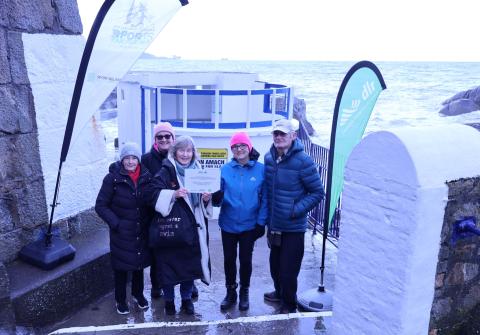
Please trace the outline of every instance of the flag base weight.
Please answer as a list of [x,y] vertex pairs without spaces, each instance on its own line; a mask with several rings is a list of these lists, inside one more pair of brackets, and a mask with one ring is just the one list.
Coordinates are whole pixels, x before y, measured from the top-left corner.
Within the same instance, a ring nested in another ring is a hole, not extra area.
[[322,287],[311,289],[306,291],[301,294],[298,299],[298,304],[304,309],[308,311],[318,312],[327,311],[331,311],[333,304],[333,295],[329,292],[328,292]]
[[44,239],[31,243],[23,247],[19,253],[19,258],[25,262],[31,264],[44,270],[50,270],[65,262],[72,260],[75,256],[76,250],[71,244],[57,237],[52,237],[50,246],[46,246]]

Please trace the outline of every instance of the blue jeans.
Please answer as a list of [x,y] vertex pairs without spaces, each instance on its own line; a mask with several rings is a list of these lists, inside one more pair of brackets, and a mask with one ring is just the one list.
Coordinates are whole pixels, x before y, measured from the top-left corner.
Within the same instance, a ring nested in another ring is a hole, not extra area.
[[[180,283],[180,292],[181,298],[182,300],[186,300],[191,299],[193,286],[193,280],[188,280],[190,281],[185,281]],[[164,297],[165,301],[173,301],[175,296],[174,289],[175,285],[164,285],[163,287]]]

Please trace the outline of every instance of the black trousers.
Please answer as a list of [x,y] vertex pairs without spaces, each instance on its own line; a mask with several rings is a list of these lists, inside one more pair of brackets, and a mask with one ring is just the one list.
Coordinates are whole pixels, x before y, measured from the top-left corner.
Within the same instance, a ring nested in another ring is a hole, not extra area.
[[157,268],[155,254],[154,249],[150,248],[149,250],[151,259],[150,273],[150,277],[151,281],[152,289],[159,289],[161,288],[157,275]]
[[[114,270],[115,290],[115,298],[116,302],[126,302],[126,292],[128,276],[128,271]],[[137,297],[143,295],[144,285],[144,274],[143,270],[131,271],[132,275],[131,288],[132,296]]]
[[289,308],[296,307],[297,279],[299,274],[304,253],[304,232],[298,232],[290,233],[282,232],[281,245],[279,246],[271,246],[270,257],[270,268],[271,276],[273,280],[275,289],[280,295],[282,304]]
[[224,266],[226,285],[236,285],[237,263],[237,244],[239,249],[240,277],[240,285],[244,287],[249,287],[252,270],[252,256],[255,240],[255,235],[254,230],[247,231],[240,233],[229,233],[222,230],[222,241],[224,257]]

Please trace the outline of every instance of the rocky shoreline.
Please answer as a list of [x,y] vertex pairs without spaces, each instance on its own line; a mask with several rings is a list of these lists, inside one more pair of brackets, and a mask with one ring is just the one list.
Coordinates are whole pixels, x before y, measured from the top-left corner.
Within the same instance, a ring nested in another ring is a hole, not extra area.
[[445,116],[452,116],[464,114],[480,110],[480,86],[473,88],[468,90],[462,91],[456,94],[450,98],[442,102],[442,107],[439,112],[441,114]]

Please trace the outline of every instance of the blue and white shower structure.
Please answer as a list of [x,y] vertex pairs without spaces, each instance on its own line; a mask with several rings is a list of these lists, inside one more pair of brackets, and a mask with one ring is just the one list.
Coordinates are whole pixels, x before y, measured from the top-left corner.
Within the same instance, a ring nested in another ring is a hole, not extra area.
[[173,126],[177,136],[188,135],[193,137],[199,151],[201,162],[204,167],[219,167],[228,161],[231,157],[229,141],[233,133],[240,131],[246,131],[251,138],[254,146],[261,155],[260,161],[272,144],[271,132],[273,123],[280,118],[293,119],[293,88],[286,85],[263,82],[258,80],[258,74],[241,72],[162,72],[138,71],[127,74],[117,86],[118,124],[118,138],[120,148],[125,142],[132,141],[139,143],[144,153],[151,149],[153,137],[152,131],[155,124],[161,121],[169,121]]

